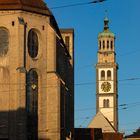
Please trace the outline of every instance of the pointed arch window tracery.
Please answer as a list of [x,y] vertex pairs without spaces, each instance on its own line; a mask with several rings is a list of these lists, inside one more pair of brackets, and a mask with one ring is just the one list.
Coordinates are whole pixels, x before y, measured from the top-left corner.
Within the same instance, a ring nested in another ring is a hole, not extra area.
[[27,71],[26,80],[26,104],[27,120],[27,124],[28,138],[29,140],[32,139],[37,140],[38,138],[38,134],[37,136],[38,132],[38,72],[37,74],[36,70],[32,69],[28,72]]
[[33,58],[37,57],[38,53],[39,45],[38,35],[37,35],[36,31],[35,31],[32,29],[31,29],[28,34],[28,52],[30,56],[31,57]]
[[5,56],[7,54],[9,45],[9,33],[7,29],[3,27],[0,27],[0,56]]

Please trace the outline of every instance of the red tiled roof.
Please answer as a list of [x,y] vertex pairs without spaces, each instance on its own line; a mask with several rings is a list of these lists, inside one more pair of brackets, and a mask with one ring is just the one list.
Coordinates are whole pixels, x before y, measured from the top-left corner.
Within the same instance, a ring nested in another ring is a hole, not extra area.
[[0,10],[22,10],[32,12],[38,13],[40,14],[51,15],[51,13],[44,2],[42,1],[44,0],[0,0]]

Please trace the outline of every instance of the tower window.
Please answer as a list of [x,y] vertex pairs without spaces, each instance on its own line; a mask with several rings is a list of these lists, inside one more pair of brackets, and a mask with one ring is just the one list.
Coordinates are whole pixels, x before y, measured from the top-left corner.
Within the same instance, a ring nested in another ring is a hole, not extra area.
[[68,36],[66,36],[65,39],[65,44],[68,50],[69,50],[70,41],[70,37]]
[[101,49],[101,41],[99,41],[99,49]]
[[111,80],[111,71],[109,69],[107,72],[107,80]]
[[113,49],[113,41],[111,41],[111,49]]
[[103,41],[103,49],[105,49],[105,41]]
[[109,108],[109,99],[104,99],[103,102],[103,107],[105,108]]
[[29,55],[33,58],[35,58],[38,54],[38,38],[37,34],[34,30],[30,30],[28,34],[28,49]]
[[5,56],[6,55],[8,51],[9,41],[9,36],[8,31],[4,28],[1,27],[0,30],[0,56]]
[[105,80],[105,71],[102,70],[101,73],[101,80]]
[[109,41],[107,39],[107,49],[109,49]]

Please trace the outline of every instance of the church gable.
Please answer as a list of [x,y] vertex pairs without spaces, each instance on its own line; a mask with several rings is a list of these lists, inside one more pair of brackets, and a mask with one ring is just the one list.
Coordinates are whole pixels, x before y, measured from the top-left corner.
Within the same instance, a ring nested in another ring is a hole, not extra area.
[[102,132],[113,132],[113,133],[117,131],[115,129],[108,120],[109,119],[105,118],[105,116],[100,112],[99,111],[93,119],[88,126],[88,128],[102,128]]

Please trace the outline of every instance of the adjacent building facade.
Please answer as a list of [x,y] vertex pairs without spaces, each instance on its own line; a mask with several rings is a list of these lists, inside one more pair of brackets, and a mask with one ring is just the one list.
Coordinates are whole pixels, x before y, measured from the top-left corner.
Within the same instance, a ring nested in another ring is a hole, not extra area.
[[72,139],[73,135],[74,121],[74,48],[74,33],[73,29],[66,29],[60,30],[58,27],[54,17],[46,5],[42,0],[1,0],[0,3],[0,139],[3,140],[61,140]]

